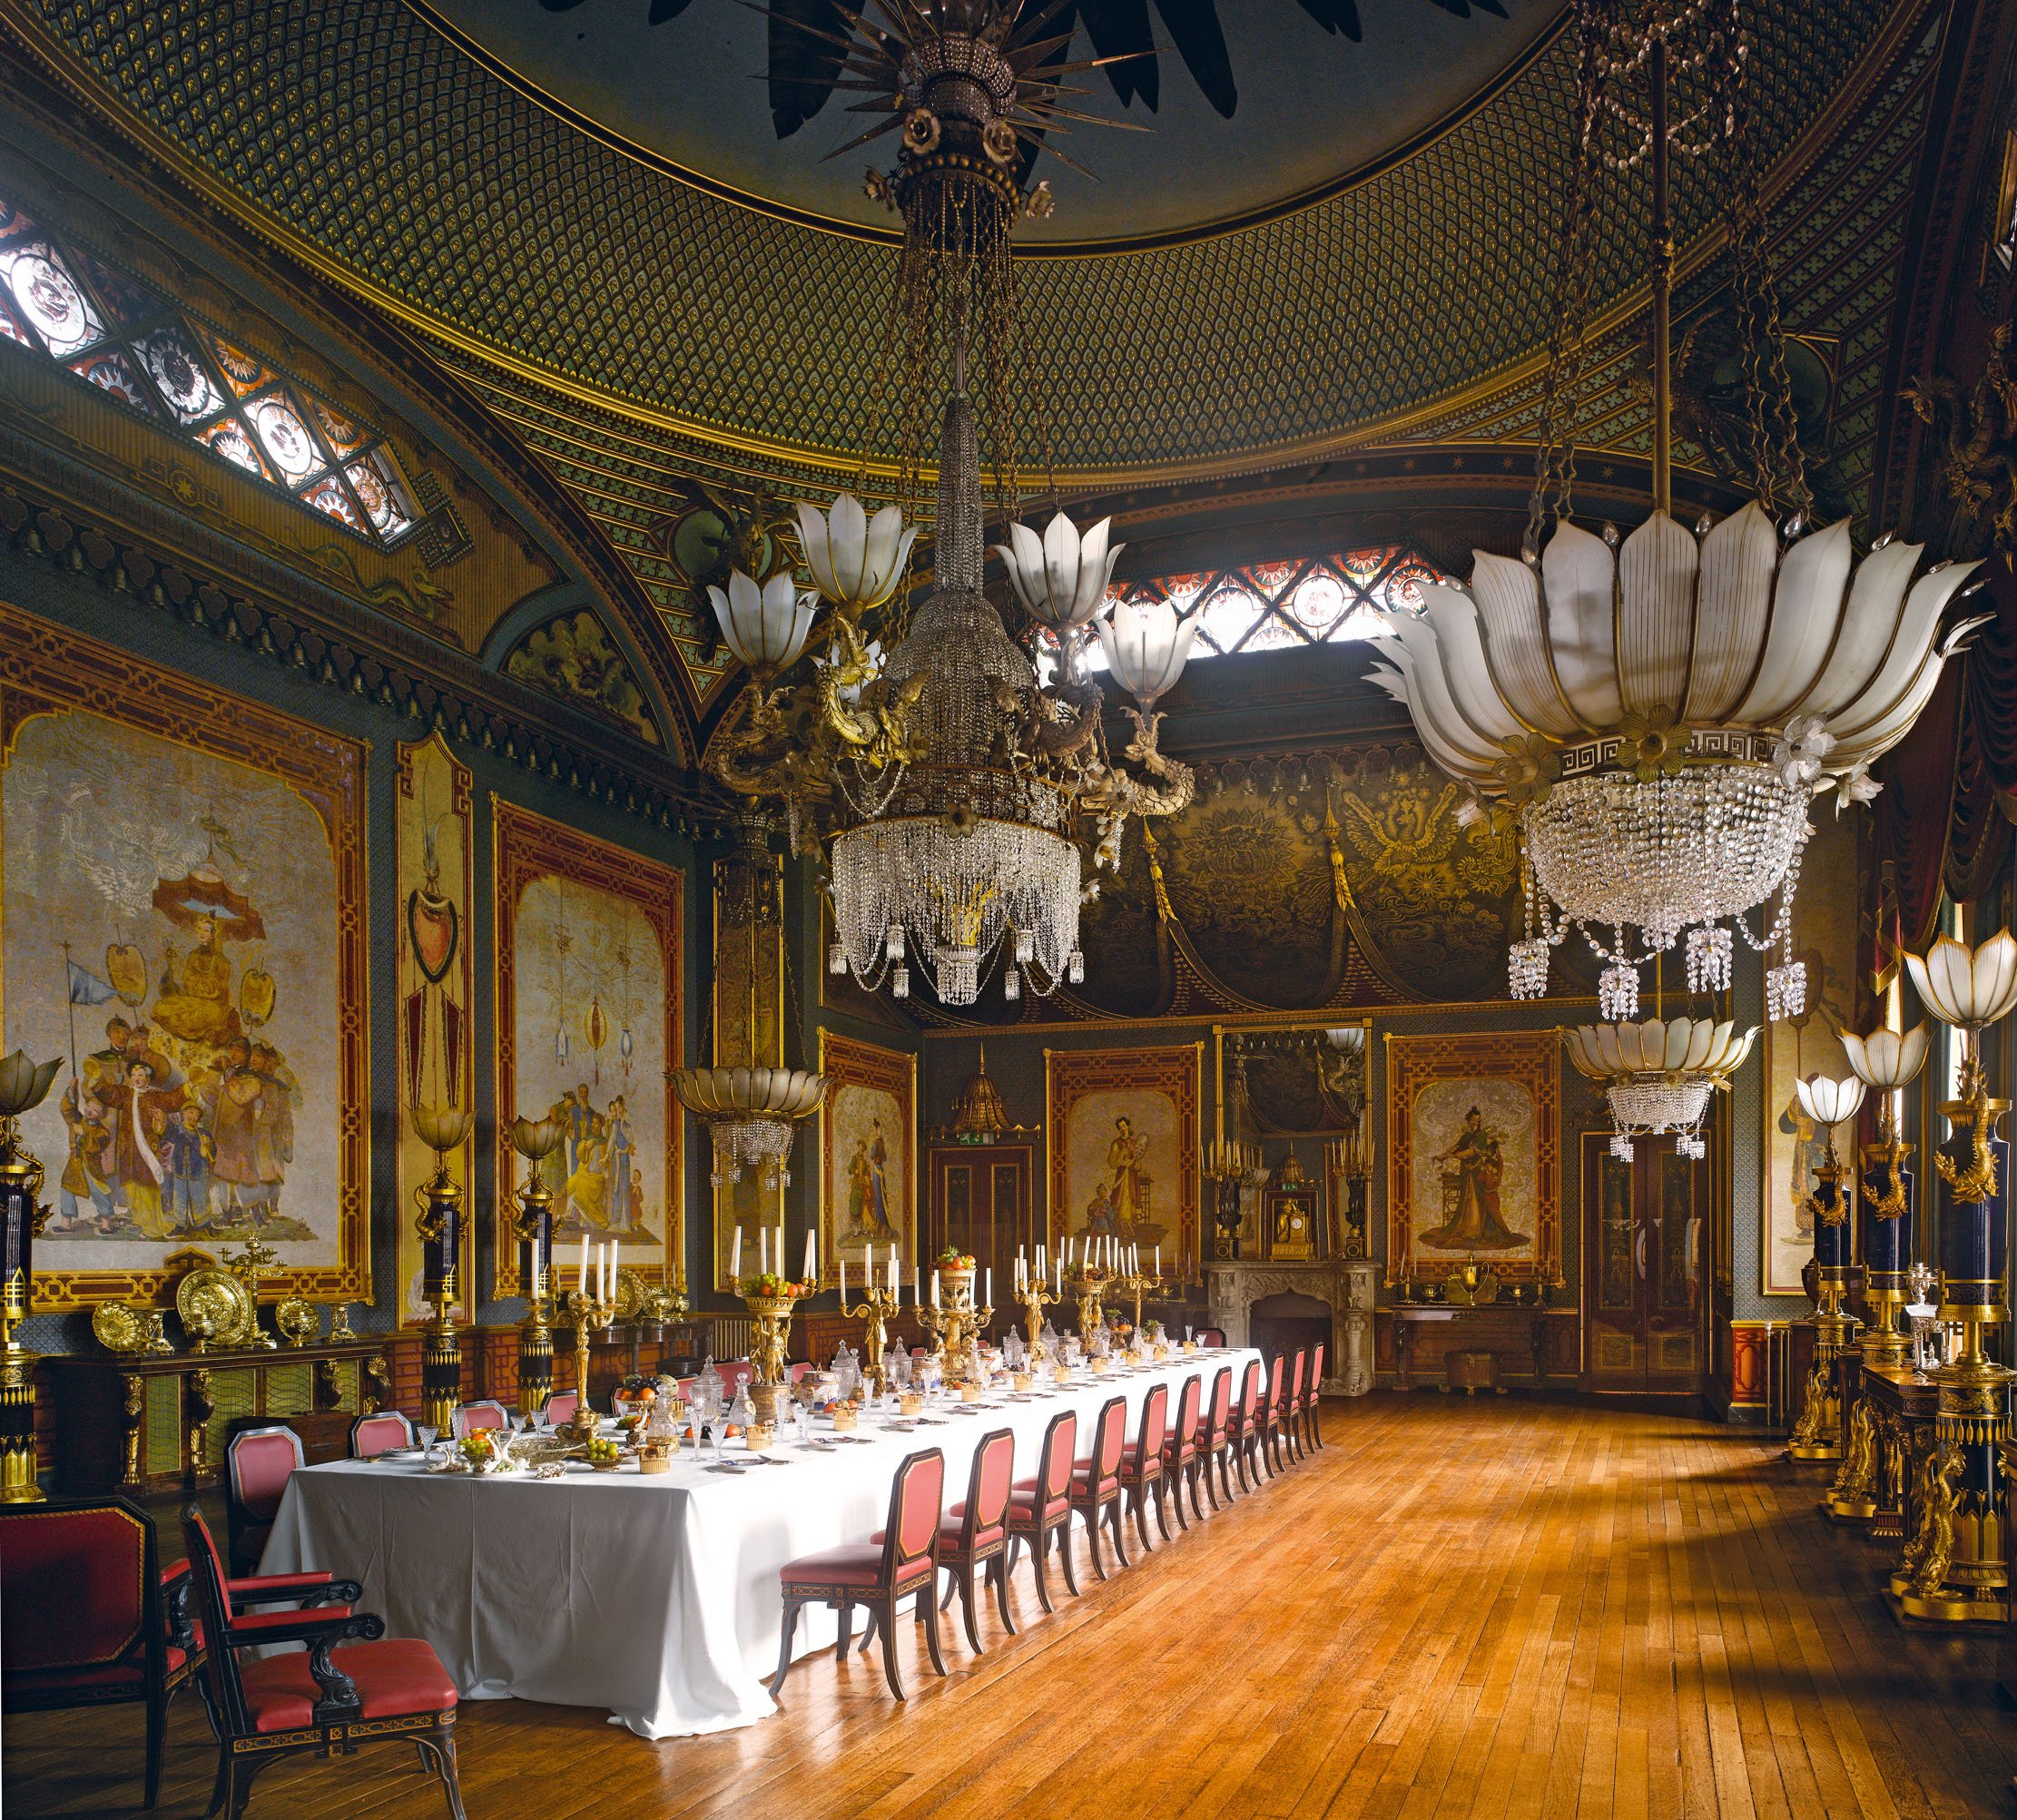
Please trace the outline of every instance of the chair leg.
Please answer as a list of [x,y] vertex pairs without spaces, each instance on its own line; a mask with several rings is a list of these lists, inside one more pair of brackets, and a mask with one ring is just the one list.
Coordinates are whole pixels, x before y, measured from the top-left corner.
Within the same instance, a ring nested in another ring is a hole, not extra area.
[[792,1663],[792,1646],[800,1612],[799,1601],[788,1599],[784,1603],[781,1626],[781,1647],[778,1670],[770,1686],[770,1691],[773,1700],[777,1699]]
[[867,1615],[862,1638],[858,1653],[863,1655],[867,1654],[877,1635],[881,1620],[878,1608],[871,1605],[865,1608]]
[[1129,1568],[1132,1564],[1126,1552],[1125,1511],[1120,1495],[1117,1493],[1107,1507],[1107,1514],[1113,1536],[1115,1552],[1121,1568]]
[[995,1557],[989,1562],[989,1573],[995,1589],[998,1608],[1005,1629],[1012,1636],[1018,1633],[1008,1605],[1008,1558],[1005,1553]]
[[[1173,1503],[1179,1530],[1187,1531],[1188,1525],[1184,1510],[1186,1482],[1195,1486],[1195,1461],[1176,1468],[1173,1483],[1168,1483],[1165,1488],[1169,1495],[1169,1501]],[[1158,1524],[1164,1521],[1164,1498],[1158,1494]],[[1163,1531],[1167,1540],[1166,1526]]]
[[949,1608],[956,1592],[959,1589],[959,1580],[957,1569],[945,1569],[946,1578],[946,1587],[939,1608],[941,1613]]
[[221,1809],[227,1797],[231,1754],[227,1744],[221,1743],[218,1767],[210,1805],[206,1811],[205,1820]]
[[1056,1608],[1048,1587],[1047,1558],[1048,1551],[1048,1537],[1040,1526],[1032,1544],[1031,1554],[1035,1584],[1041,1608],[1047,1614],[1054,1613]]
[[453,1732],[447,1732],[429,1741],[416,1740],[424,1758],[432,1756],[431,1773],[438,1775],[443,1785],[453,1820],[467,1820],[460,1795]]
[[1247,1454],[1251,1438],[1243,1430],[1233,1438],[1231,1444],[1235,1465],[1241,1491],[1245,1492],[1252,1490],[1248,1477],[1248,1459]]
[[1066,1584],[1075,1597],[1080,1596],[1080,1589],[1076,1580],[1074,1559],[1071,1544],[1069,1519],[1058,1527],[1051,1532],[1057,1538]]
[[167,1697],[150,1697],[146,1703],[146,1746],[143,1807],[150,1810],[155,1806],[158,1799],[166,1729]]
[[1208,1492],[1211,1488],[1211,1462],[1209,1455],[1201,1452],[1192,1461],[1188,1476],[1188,1491],[1193,1515],[1200,1523],[1205,1520],[1205,1513],[1200,1500],[1200,1480]]
[[939,1630],[935,1581],[927,1583],[918,1595],[919,1612],[925,1624],[928,1646],[931,1660],[937,1672],[943,1677],[949,1674],[943,1655]]
[[[1083,1512],[1086,1520],[1086,1530],[1092,1563],[1097,1578],[1105,1582],[1109,1577],[1101,1559],[1099,1543],[1099,1530],[1104,1513],[1096,1506]],[[1068,1522],[1062,1532],[1063,1545],[1068,1558],[1070,1548],[1070,1530]]]
[[1127,1501],[1145,1553],[1151,1551],[1151,1545],[1147,1535],[1146,1504],[1148,1490],[1146,1482],[1143,1481],[1129,1490],[1127,1495]]
[[876,1610],[882,1640],[882,1654],[887,1681],[894,1696],[900,1702],[907,1699],[899,1668],[896,1642],[895,1599],[890,1599],[886,1608],[879,1606]]
[[963,1619],[969,1645],[975,1654],[985,1653],[978,1634],[977,1597],[974,1565],[969,1560],[956,1571],[956,1579],[961,1600]]
[[1226,1466],[1225,1449],[1222,1446],[1215,1451],[1205,1455],[1202,1462],[1205,1489],[1213,1510],[1216,1512],[1223,1509],[1214,1478],[1215,1469],[1218,1477],[1218,1484],[1226,1484],[1226,1500],[1230,1503],[1231,1496],[1230,1488],[1226,1481]]
[[221,1745],[223,1736],[212,1697],[207,1666],[197,1669],[192,1679],[203,1707],[213,1739]]
[[[1162,1541],[1168,1542],[1172,1539],[1168,1526],[1166,1504],[1170,1489],[1167,1473],[1159,1471],[1153,1481],[1154,1508],[1158,1531]],[[1176,1493],[1179,1526],[1182,1526],[1180,1481]]]

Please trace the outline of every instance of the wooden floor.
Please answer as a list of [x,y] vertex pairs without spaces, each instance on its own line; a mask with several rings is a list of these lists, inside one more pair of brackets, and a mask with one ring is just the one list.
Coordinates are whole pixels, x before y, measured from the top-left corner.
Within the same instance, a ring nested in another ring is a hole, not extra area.
[[[1326,1407],[1328,1449],[1046,1620],[1019,1572],[1018,1639],[989,1625],[981,1658],[949,1640],[949,1680],[933,1677],[906,1638],[911,1700],[899,1708],[872,1658],[801,1663],[772,1722],[713,1739],[646,1744],[589,1711],[509,1702],[468,1704],[458,1729],[469,1815],[580,1820],[732,1813],[747,1820],[815,1820],[815,1816],[1167,1816],[1647,1815],[2009,1815],[2017,1723],[1996,1705],[1991,1642],[1901,1631],[1874,1589],[1875,1549],[1815,1518],[1817,1469],[1792,1470],[1771,1444],[1700,1422],[1522,1401],[1381,1394]],[[14,1816],[128,1812],[138,1803],[141,1720],[133,1710],[8,1718],[4,1736],[5,1812]],[[408,1751],[389,1747],[330,1765],[297,1760],[261,1777],[250,1820],[308,1814],[435,1820],[447,1807]],[[174,1710],[162,1815],[202,1815],[215,1760],[199,1707],[186,1697]]]

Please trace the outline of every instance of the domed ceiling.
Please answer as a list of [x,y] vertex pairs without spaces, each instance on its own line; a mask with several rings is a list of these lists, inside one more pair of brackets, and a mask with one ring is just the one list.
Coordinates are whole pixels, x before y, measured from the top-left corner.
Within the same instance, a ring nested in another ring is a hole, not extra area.
[[[1281,209],[1384,158],[1466,107],[1518,65],[1562,15],[1559,0],[1375,0],[1354,12],[1358,42],[1323,23],[1327,0],[1212,0],[1164,9],[1157,32],[1146,0],[1077,0],[1043,29],[1046,37],[1075,30],[1074,57],[1118,54],[1152,37],[1157,49],[1078,77],[1078,110],[1148,132],[1075,123],[1060,149],[1097,176],[1090,182],[1048,158],[1035,171],[1062,194],[1056,213],[1022,230],[1024,244],[1145,240]],[[723,189],[834,223],[888,231],[890,216],[862,193],[863,166],[890,162],[889,141],[833,154],[882,118],[847,111],[858,94],[783,78],[793,68],[818,64],[833,16],[807,32],[726,0],[438,0],[434,10],[483,60],[518,86]]]
[[[456,350],[785,486],[811,488],[862,438],[894,257],[890,236],[867,232],[851,185],[883,142],[821,165],[845,120],[844,93],[779,143],[763,76],[768,24],[735,0],[452,1],[453,17],[389,3],[7,0],[50,65],[90,97],[115,96],[153,144],[292,250]],[[1157,58],[1158,109],[1122,108],[1103,72],[1091,73],[1088,107],[1153,123],[1148,135],[1076,128],[1068,149],[1103,174],[1097,183],[1043,156],[1059,211],[1021,282],[1055,459],[1070,484],[1148,481],[1301,458],[1471,393],[1533,357],[1544,339],[1558,191],[1569,133],[1571,56],[1545,5],[1500,0],[1504,17],[1471,0],[1080,0],[1076,14],[1149,23],[1215,11],[1237,96],[1223,120],[1179,55]],[[1746,7],[1758,155],[1776,164],[1829,109],[1855,104],[1859,65],[1894,10],[1893,0],[1754,0]],[[1594,293],[1599,310],[1636,288],[1646,265],[1639,212],[1611,207],[1602,216]],[[1684,162],[1675,208],[1684,247],[1714,227],[1715,184]],[[1355,11],[1357,44],[1316,22]],[[1130,241],[1098,251],[1071,239],[1096,231]]]

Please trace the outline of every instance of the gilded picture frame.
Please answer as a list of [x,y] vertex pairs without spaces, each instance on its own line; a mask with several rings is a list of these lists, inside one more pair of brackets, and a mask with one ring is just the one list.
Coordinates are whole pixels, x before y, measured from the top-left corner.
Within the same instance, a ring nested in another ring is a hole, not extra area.
[[495,1063],[497,1159],[494,1293],[499,1298],[524,1294],[517,1243],[507,1224],[527,1166],[510,1144],[513,1117],[559,1117],[564,1141],[542,1166],[555,1193],[555,1262],[562,1284],[570,1284],[580,1241],[616,1244],[619,1262],[654,1287],[674,1284],[684,1248],[684,1118],[665,1077],[683,1064],[684,875],[635,852],[518,808],[492,794]]
[[1204,1043],[1123,1049],[1045,1050],[1048,1191],[1046,1230],[1054,1253],[1069,1239],[1112,1237],[1139,1246],[1145,1264],[1160,1245],[1165,1274],[1194,1272],[1198,1258],[1200,1190],[1199,1113]]
[[1560,1045],[1554,1030],[1477,1034],[1387,1034],[1388,1283],[1447,1279],[1474,1255],[1506,1283],[1555,1283],[1560,1279]]
[[[22,1119],[25,1144],[44,1165],[54,1217],[39,1245],[34,1308],[54,1313],[110,1301],[165,1308],[192,1244],[215,1251],[254,1233],[280,1253],[262,1278],[262,1297],[370,1301],[369,889],[365,828],[368,746],[0,604],[0,1003],[7,1043],[68,1064],[46,1101]],[[114,1114],[104,1112],[101,1145],[84,1127],[110,1065],[83,1051],[122,1019],[129,1026],[130,1146],[113,1143]],[[113,1254],[100,1265],[86,1244]]]
[[[908,1284],[919,1261],[917,1247],[920,1157],[917,1139],[916,1057],[821,1030],[818,1066],[831,1084],[819,1115],[820,1284],[838,1284],[838,1262],[844,1256],[850,1265],[851,1287],[859,1286],[868,1243],[876,1244],[878,1270],[887,1268],[888,1244],[898,1244],[900,1281]],[[745,1231],[743,1253],[746,1266],[753,1235]]]

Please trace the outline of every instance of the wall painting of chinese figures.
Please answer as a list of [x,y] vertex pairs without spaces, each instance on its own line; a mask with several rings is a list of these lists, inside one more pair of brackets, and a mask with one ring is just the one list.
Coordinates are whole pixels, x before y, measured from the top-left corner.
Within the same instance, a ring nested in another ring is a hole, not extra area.
[[364,747],[0,605],[0,1046],[62,1060],[58,1088],[22,1122],[25,1139],[44,1166],[54,1215],[37,1250],[36,1307],[45,1311],[115,1298],[158,1304],[170,1287],[169,1258],[193,1246],[212,1254],[254,1236],[278,1255],[267,1289],[327,1300],[369,1298]]
[[1472,1256],[1507,1283],[1555,1282],[1559,1276],[1559,1039],[1552,1030],[1485,1035],[1388,1035],[1389,1281],[1433,1281],[1448,1276]]
[[[682,1123],[665,1076],[682,1065],[680,940],[684,911],[684,875],[636,854],[513,807],[493,794],[497,1045],[498,1206],[504,1215],[527,1166],[511,1147],[507,1130],[514,1117],[556,1118],[564,1141],[539,1166],[554,1195],[555,1263],[562,1287],[572,1287],[581,1241],[617,1245],[616,1258],[651,1284],[669,1284],[683,1244]],[[517,1244],[499,1223],[496,1284],[498,1296],[522,1294]]]
[[1198,1109],[1203,1044],[1123,1050],[1046,1051],[1049,1201],[1048,1225],[1050,1244],[1108,1238],[1140,1248],[1146,1269],[1158,1246],[1166,1273],[1196,1257],[1199,1193]]
[[[398,1077],[397,1252],[400,1323],[423,1324],[434,1313],[423,1294],[424,1247],[415,1227],[418,1192],[435,1172],[436,1155],[411,1128],[412,1107],[467,1107],[474,1081],[469,907],[472,889],[471,776],[437,733],[421,743],[399,744],[395,801],[398,875],[395,939]],[[457,1272],[456,1319],[471,1320],[476,1257],[475,1220],[466,1216]],[[464,1208],[473,1206],[474,1129],[459,1147],[445,1154],[446,1166],[465,1192]]]
[[[916,1058],[821,1030],[819,1067],[831,1082],[820,1117],[821,1171],[821,1271],[823,1283],[837,1283],[839,1260],[847,1260],[852,1292],[872,1244],[879,1273],[887,1271],[892,1245],[898,1249],[900,1282],[908,1285],[914,1263],[913,1240],[916,1185],[915,1115]],[[745,1266],[757,1235],[745,1230],[743,1246]]]

